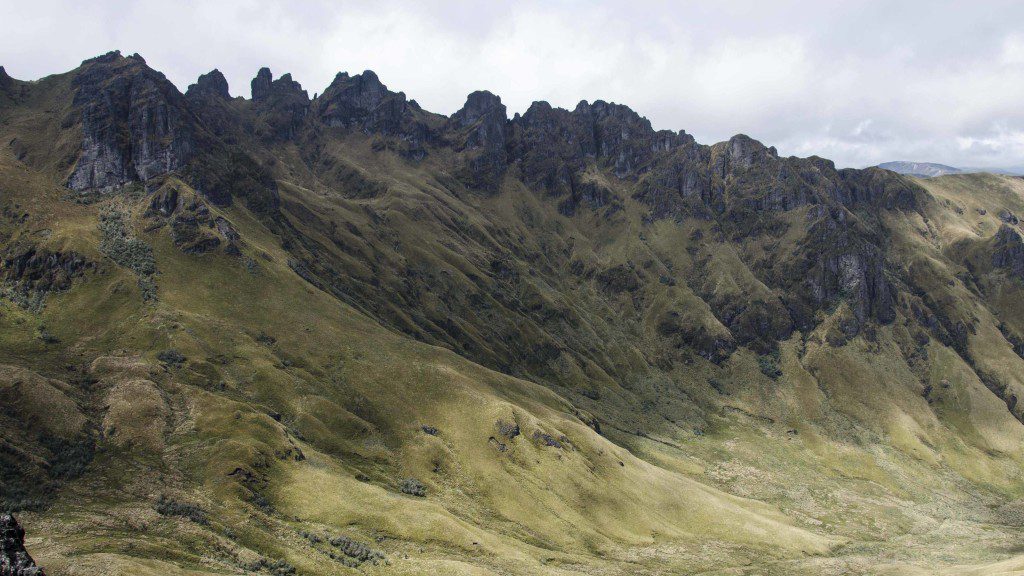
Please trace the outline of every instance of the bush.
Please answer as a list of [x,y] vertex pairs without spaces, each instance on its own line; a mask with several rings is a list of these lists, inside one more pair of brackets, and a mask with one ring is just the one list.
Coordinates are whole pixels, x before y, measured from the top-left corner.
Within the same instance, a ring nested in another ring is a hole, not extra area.
[[557,439],[550,435],[542,432],[539,429],[533,432],[533,440],[541,443],[546,446],[550,447],[563,448],[563,444],[561,440]]
[[179,367],[184,364],[187,358],[178,351],[174,349],[169,349],[158,353],[157,358],[160,362],[172,367]]
[[267,565],[267,569],[275,576],[290,576],[296,573],[295,567],[283,560],[278,560]]
[[520,434],[520,428],[517,423],[513,422],[510,423],[499,420],[496,423],[499,433],[509,439],[516,437]]
[[77,441],[68,440],[45,434],[40,437],[40,442],[51,452],[52,457],[49,461],[49,473],[51,477],[63,480],[70,480],[80,477],[93,459],[95,451],[94,441],[88,438]]
[[764,375],[774,380],[780,377],[783,373],[776,363],[776,359],[770,356],[761,356],[758,361],[760,370]]
[[132,235],[125,221],[125,214],[115,209],[109,208],[101,211],[99,227],[101,234],[100,251],[112,259],[117,264],[131,270],[141,276],[149,276],[157,272],[152,250],[146,243]]
[[419,497],[425,497],[426,493],[426,486],[416,478],[408,478],[401,481],[399,485],[399,489],[403,493]]
[[209,525],[209,521],[205,510],[195,504],[179,502],[170,498],[165,495],[160,495],[154,508],[160,514],[164,516],[177,516],[186,518],[197,524],[204,525]]
[[296,568],[284,560],[271,561],[261,556],[257,561],[242,565],[248,572],[255,572],[266,571],[275,576],[290,576],[296,574]]
[[352,539],[346,536],[340,536],[330,539],[329,543],[340,551],[344,555],[355,560],[360,564],[364,562],[371,561],[375,564],[385,557],[383,553],[370,547],[366,544]]

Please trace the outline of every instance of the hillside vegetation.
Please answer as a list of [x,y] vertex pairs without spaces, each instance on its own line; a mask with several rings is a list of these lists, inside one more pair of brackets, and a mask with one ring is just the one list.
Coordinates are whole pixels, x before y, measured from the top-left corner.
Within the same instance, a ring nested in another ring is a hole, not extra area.
[[1024,304],[1024,178],[964,173],[919,180],[881,169],[839,170],[824,158],[788,158],[744,135],[707,147],[683,132],[658,131],[626,106],[599,101],[564,110],[539,102],[510,120],[498,96],[476,91],[451,118],[429,113],[371,73],[341,74],[314,100],[289,75],[256,74],[251,99],[231,98],[220,72],[205,74],[183,94],[137,55],[109,53],[67,73],[27,82],[0,75],[0,509],[13,510],[27,531],[26,547],[48,574],[956,574],[1024,574]]

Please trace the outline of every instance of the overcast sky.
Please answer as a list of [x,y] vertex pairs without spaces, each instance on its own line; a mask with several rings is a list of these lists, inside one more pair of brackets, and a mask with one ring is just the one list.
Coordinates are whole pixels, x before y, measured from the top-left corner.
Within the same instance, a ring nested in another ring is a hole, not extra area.
[[570,108],[582,99],[626,103],[660,129],[685,130],[706,144],[743,132],[777,147],[782,155],[822,155],[842,166],[865,166],[888,160],[936,161],[959,166],[1024,166],[1024,2],[786,2],[782,1],[608,2],[443,2],[387,0],[288,3],[264,1],[151,2],[0,0],[0,62],[14,78],[33,79],[74,68],[83,59],[117,48],[126,54],[137,52],[183,90],[201,73],[217,67],[227,76],[232,94],[249,97],[249,83],[260,66],[269,66],[276,77],[289,71],[311,94],[322,91],[337,72],[373,69],[392,90],[401,90],[431,111],[448,114],[460,108],[469,92],[485,88],[501,96],[511,113],[524,111],[534,99]]

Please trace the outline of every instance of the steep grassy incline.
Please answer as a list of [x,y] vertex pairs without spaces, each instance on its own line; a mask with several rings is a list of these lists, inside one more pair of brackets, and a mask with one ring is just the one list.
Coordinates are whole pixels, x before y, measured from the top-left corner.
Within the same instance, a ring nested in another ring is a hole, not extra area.
[[205,75],[183,95],[141,59],[112,53],[38,82],[0,82],[0,327],[0,505],[18,510],[31,554],[52,574],[156,574],[438,574],[849,574],[1013,571],[1022,527],[1024,370],[1024,251],[1017,214],[1024,214],[1024,181],[1002,176],[960,175],[917,181],[879,170],[837,170],[827,160],[787,158],[747,137],[704,147],[685,134],[657,131],[626,107],[596,101],[566,112],[540,103],[510,121],[496,96],[475,92],[451,119],[432,114],[382,85],[373,72],[340,76],[314,101],[290,78],[258,73],[251,100],[231,99],[219,72]]

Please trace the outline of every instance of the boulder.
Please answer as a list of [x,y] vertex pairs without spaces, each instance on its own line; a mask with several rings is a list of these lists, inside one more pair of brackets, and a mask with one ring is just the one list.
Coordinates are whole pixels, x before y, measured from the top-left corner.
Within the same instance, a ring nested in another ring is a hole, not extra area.
[[24,546],[25,532],[12,514],[0,514],[0,576],[45,576],[43,569],[37,566],[35,562]]

